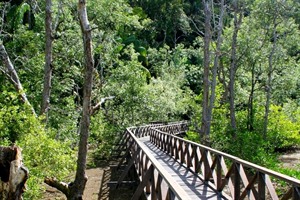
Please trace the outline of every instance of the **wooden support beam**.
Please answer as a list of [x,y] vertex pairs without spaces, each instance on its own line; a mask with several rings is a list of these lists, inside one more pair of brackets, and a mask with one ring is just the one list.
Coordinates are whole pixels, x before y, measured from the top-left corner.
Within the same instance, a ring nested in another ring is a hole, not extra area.
[[129,163],[128,164],[125,169],[120,176],[118,180],[118,182],[116,186],[117,187],[118,187],[128,174],[131,168],[135,166],[133,166],[135,159],[136,161],[136,158],[140,151],[140,149],[138,149],[134,154],[131,159]]
[[145,185],[146,186],[153,175],[154,168],[152,164],[148,169],[144,176],[143,175],[142,180],[135,192],[131,200],[138,200],[142,194],[144,190]]

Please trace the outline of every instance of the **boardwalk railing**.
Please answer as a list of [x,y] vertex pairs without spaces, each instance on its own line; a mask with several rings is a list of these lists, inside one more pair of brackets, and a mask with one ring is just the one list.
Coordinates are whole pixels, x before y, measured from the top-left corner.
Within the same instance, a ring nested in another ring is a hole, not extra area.
[[[289,199],[300,200],[300,181],[290,177],[265,168],[246,161],[225,153],[216,150],[175,136],[174,135],[163,132],[164,128],[161,127],[157,129],[154,127],[150,127],[148,133],[143,133],[146,135],[150,134],[150,140],[159,148],[180,162],[181,164],[186,166],[216,191],[224,196],[228,195],[228,199],[239,199],[262,200],[267,199],[278,200],[280,199],[285,200]],[[282,183],[288,186],[281,187]],[[288,190],[283,190],[283,188],[288,188]]]
[[136,137],[141,138],[139,137],[144,137],[150,135],[150,133],[155,131],[156,130],[160,130],[160,131],[175,135],[180,134],[187,131],[188,129],[188,124],[186,121],[182,121],[182,122],[173,123],[171,124],[159,123],[148,125],[136,127],[131,127],[130,130],[134,133]]
[[131,154],[131,160],[128,161],[126,168],[121,175],[117,183],[117,188],[121,183],[127,174],[132,166],[134,166],[140,179],[140,183],[135,192],[131,200],[138,200],[144,192],[149,199],[154,199],[171,200],[175,199],[184,200],[189,200],[190,198],[186,193],[172,178],[156,160],[147,150],[143,144],[138,140],[138,138],[149,134],[156,131],[151,127],[158,126],[157,124],[153,125],[136,128],[127,128],[126,132],[123,139],[125,142],[127,149],[127,154]]

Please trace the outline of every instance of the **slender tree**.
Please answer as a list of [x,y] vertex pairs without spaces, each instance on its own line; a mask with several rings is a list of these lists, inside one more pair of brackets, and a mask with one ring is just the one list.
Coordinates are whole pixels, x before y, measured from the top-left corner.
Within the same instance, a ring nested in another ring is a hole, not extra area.
[[231,48],[230,64],[229,77],[229,97],[230,113],[230,117],[231,127],[233,132],[234,138],[236,135],[236,131],[237,127],[236,123],[235,106],[235,80],[236,72],[238,67],[237,62],[237,39],[240,26],[242,22],[242,18],[243,14],[240,10],[239,0],[234,0],[233,2],[234,16],[234,23],[232,39]]
[[211,92],[209,105],[208,110],[208,130],[206,131],[209,136],[210,134],[211,125],[212,117],[212,112],[215,104],[216,88],[217,82],[217,78],[221,53],[222,38],[223,24],[223,20],[225,11],[225,7],[224,0],[221,0],[220,5],[220,12],[219,19],[217,27],[217,37],[215,54],[214,61],[214,65],[212,70],[211,87]]
[[51,88],[52,70],[53,72],[52,61],[52,43],[53,39],[52,34],[52,0],[46,0],[46,10],[45,25],[46,33],[45,31],[46,37],[45,58],[44,77],[44,81],[42,99],[41,109],[40,114],[45,114],[48,112],[49,108],[50,100]]
[[277,33],[276,31],[278,23],[277,25],[277,20],[275,15],[273,19],[273,24],[272,35],[273,41],[271,51],[268,57],[268,63],[267,80],[266,89],[265,87],[266,93],[265,112],[264,119],[264,123],[263,136],[266,140],[267,135],[268,123],[270,108],[270,104],[272,91],[273,73],[273,60],[277,44]]
[[209,78],[210,72],[210,52],[211,32],[211,10],[210,6],[211,4],[211,0],[207,1],[203,0],[205,19],[205,26],[204,47],[204,58],[203,65],[204,69],[203,80],[203,90],[202,111],[202,117],[200,133],[200,138],[201,138],[205,137],[204,142],[208,139],[209,135],[208,136],[209,124],[208,112],[209,102],[209,98],[210,82]]
[[81,200],[83,195],[84,189],[87,181],[87,177],[85,173],[86,167],[87,157],[88,143],[90,123],[90,118],[92,110],[91,101],[92,88],[94,63],[92,51],[92,38],[91,29],[87,15],[86,0],[78,0],[78,13],[83,37],[83,41],[85,62],[84,84],[83,89],[83,100],[82,113],[80,125],[79,129],[80,135],[79,148],[78,153],[76,174],[74,182],[71,184],[67,184],[60,182],[55,179],[50,179],[46,178],[45,182],[51,186],[55,187],[61,191],[67,196],[68,200]]
[[78,0],[78,11],[81,28],[83,36],[84,53],[85,61],[85,69],[83,93],[83,104],[81,121],[80,128],[80,137],[79,146],[76,175],[74,183],[71,188],[71,197],[68,199],[73,200],[82,199],[83,192],[86,184],[87,178],[85,174],[86,166],[86,161],[87,153],[90,122],[91,108],[91,97],[92,91],[93,75],[94,63],[92,49],[92,38],[91,29],[87,15],[86,0]]

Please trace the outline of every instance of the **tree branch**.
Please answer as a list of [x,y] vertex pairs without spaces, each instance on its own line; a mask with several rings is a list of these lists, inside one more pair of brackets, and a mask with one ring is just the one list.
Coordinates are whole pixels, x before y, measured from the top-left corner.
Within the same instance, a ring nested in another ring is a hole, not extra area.
[[28,105],[31,109],[33,114],[36,116],[35,110],[34,109],[27,98],[26,94],[24,91],[21,83],[17,73],[11,61],[3,44],[1,42],[0,45],[0,58],[2,61],[7,70],[7,72],[6,72],[2,70],[10,79],[16,90],[19,94],[23,102]]
[[92,107],[91,111],[91,115],[94,115],[101,107],[105,102],[105,101],[114,99],[116,97],[114,96],[108,96],[110,97],[101,98],[100,102],[96,104],[96,105]]
[[69,187],[70,186],[66,183],[59,181],[55,178],[51,178],[47,177],[44,179],[44,183],[46,183],[48,185],[57,189],[63,193],[67,196],[69,196],[69,191],[70,193]]

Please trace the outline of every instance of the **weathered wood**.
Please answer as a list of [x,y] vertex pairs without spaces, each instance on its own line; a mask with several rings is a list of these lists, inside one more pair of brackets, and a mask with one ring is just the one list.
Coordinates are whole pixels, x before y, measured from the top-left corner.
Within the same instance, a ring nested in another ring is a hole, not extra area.
[[[300,181],[282,174],[273,171],[219,151],[199,144],[182,139],[172,134],[180,130],[180,126],[176,124],[171,124],[167,125],[152,125],[140,127],[127,128],[127,137],[130,137],[126,143],[129,150],[128,155],[133,157],[136,170],[142,183],[139,188],[135,197],[139,196],[144,192],[148,199],[173,199],[206,198],[211,195],[209,198],[242,199],[264,199],[269,198],[275,200],[279,199],[276,189],[276,184],[272,183],[273,179],[278,179],[290,184],[290,189],[285,193],[281,195],[282,199],[293,199],[298,200],[300,195]],[[142,149],[136,156],[137,149]],[[171,133],[166,133],[162,131],[170,131]],[[194,184],[186,184],[191,181]]]
[[[299,199],[300,193],[300,180],[276,172],[254,164],[233,156],[194,142],[188,141],[168,133],[163,132],[162,130],[173,130],[171,127],[165,128],[159,127],[159,131],[157,128],[151,128],[153,129],[150,134],[150,141],[160,149],[167,153],[184,166],[186,166],[196,174],[205,180],[208,185],[214,189],[216,193],[224,194],[225,188],[230,189],[225,191],[229,196],[229,198],[238,199],[266,199],[266,194],[271,199],[275,200],[279,199],[276,189],[277,185],[272,183],[273,179],[277,179],[289,183],[291,188],[286,193],[282,194],[283,199]],[[251,171],[251,172],[255,172],[253,176],[246,174]]]
[[21,150],[18,146],[4,147],[0,146],[0,200],[21,200],[25,189],[25,184],[28,178],[28,173],[29,173],[26,167],[24,166],[22,162]]
[[[163,196],[162,199],[166,199],[163,193],[166,190],[170,192],[169,196],[173,196],[179,199],[186,200],[190,199],[188,195],[174,180],[170,174],[166,171],[164,169],[156,160],[154,156],[150,154],[144,144],[143,144],[137,139],[136,135],[140,135],[128,128],[127,130],[131,138],[134,143],[132,146],[136,148],[130,148],[132,150],[141,148],[141,152],[135,158],[135,164],[137,173],[140,174],[140,179],[141,183],[132,199],[139,198],[143,191],[144,191],[146,195],[150,195],[152,199],[155,196]],[[161,187],[164,185],[168,187],[163,189],[161,188],[155,188],[157,187]],[[148,131],[153,132],[149,128]],[[131,151],[131,155],[135,154]],[[142,131],[144,129],[138,129]]]

